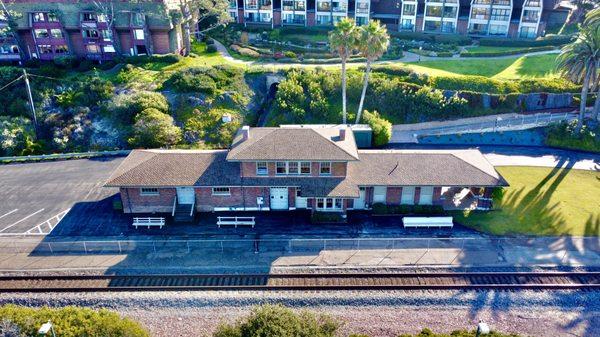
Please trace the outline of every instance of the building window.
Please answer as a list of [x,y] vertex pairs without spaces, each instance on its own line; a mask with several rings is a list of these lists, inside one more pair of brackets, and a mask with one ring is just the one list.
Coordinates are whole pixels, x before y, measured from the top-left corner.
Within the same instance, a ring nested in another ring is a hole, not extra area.
[[86,45],[86,49],[87,53],[92,54],[96,54],[100,53],[100,48],[99,46],[94,44],[89,44],[91,45]]
[[47,21],[45,19],[44,13],[33,13],[32,16],[33,22],[43,22]]
[[55,53],[58,54],[64,54],[68,52],[68,49],[66,45],[59,45],[55,46]]
[[403,9],[402,15],[415,15],[416,9],[416,5],[414,4],[404,4]]
[[535,38],[536,36],[536,29],[535,27],[531,27],[523,26],[521,29],[519,36],[521,38]]
[[337,198],[316,198],[316,209],[322,211],[335,211],[340,210],[344,207],[342,207],[343,203],[343,199]]
[[300,174],[306,175],[310,175],[311,173],[311,163],[309,162],[300,162]]
[[285,174],[287,174],[287,167],[286,162],[276,162],[276,174],[280,175]]
[[112,41],[113,35],[111,30],[102,30],[101,32],[102,36],[105,41]]
[[288,174],[299,174],[299,169],[298,162],[288,162]]
[[212,190],[212,195],[217,196],[229,196],[230,194],[230,188],[228,187],[213,187]]
[[133,31],[134,35],[134,39],[139,40],[143,40],[145,39],[144,30],[142,29],[136,29]]
[[83,13],[82,21],[97,21],[97,17],[95,13]]
[[52,46],[50,45],[41,45],[37,46],[39,47],[40,54],[50,54],[54,51],[52,51]]
[[320,165],[320,175],[331,175],[331,162],[321,162]]
[[59,19],[56,13],[53,13],[51,12],[47,14],[48,23],[49,22],[59,22]]
[[98,38],[99,36],[100,35],[98,30],[90,29],[85,29],[87,30],[83,30],[83,37],[86,38]]
[[141,13],[133,13],[132,16],[132,25],[135,26],[143,26],[144,24],[144,15]]
[[103,47],[105,53],[114,53],[116,52],[114,46],[112,45],[106,45],[105,47],[104,45],[104,49]]
[[36,38],[48,38],[50,36],[48,32],[48,30],[44,29],[35,29],[34,32]]
[[145,196],[155,196],[159,195],[159,191],[158,188],[141,188],[140,191],[140,195]]
[[52,29],[51,28],[50,33],[53,38],[61,38],[63,37],[62,32],[60,29]]
[[257,162],[256,165],[256,174],[259,175],[268,175],[268,167],[267,162]]

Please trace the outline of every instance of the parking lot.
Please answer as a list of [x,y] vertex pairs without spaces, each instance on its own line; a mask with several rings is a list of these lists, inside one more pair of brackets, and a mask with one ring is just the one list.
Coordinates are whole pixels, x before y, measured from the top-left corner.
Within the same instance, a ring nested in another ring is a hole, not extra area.
[[4,165],[0,166],[0,234],[47,233],[51,226],[55,225],[59,218],[65,214],[78,203],[99,201],[107,198],[115,194],[118,190],[102,187],[107,178],[123,159],[122,157],[104,158]]

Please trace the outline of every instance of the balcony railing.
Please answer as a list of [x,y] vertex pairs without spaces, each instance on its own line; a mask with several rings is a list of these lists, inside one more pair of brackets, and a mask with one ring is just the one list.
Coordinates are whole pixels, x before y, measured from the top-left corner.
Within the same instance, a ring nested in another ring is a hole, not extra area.
[[306,19],[302,18],[294,18],[292,19],[284,19],[283,22],[285,24],[302,25],[303,25],[306,23]]

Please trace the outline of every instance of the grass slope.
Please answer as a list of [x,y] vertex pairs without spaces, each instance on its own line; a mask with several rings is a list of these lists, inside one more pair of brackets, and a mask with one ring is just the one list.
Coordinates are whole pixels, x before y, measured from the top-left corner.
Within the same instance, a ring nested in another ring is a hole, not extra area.
[[554,168],[530,167],[499,167],[498,171],[504,176],[511,186],[505,189],[502,200],[495,200],[496,210],[488,212],[479,212],[461,213],[457,215],[456,220],[465,225],[484,232],[500,235],[509,234],[554,235],[600,236],[600,172]]

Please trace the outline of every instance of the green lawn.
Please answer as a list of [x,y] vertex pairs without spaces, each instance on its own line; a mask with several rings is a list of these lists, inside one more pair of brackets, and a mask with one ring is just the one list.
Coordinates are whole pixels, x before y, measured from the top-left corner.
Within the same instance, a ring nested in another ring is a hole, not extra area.
[[445,60],[429,60],[416,63],[408,63],[407,66],[412,68],[416,71],[426,73],[430,75],[475,75],[505,79],[512,79],[548,77],[553,75],[554,65],[556,54],[550,54],[546,55],[541,55],[518,57],[514,57],[495,59],[467,59]]
[[511,234],[600,236],[600,172],[564,169],[529,167],[499,167],[498,170],[511,185],[505,189],[502,199],[495,201],[495,210],[488,212],[457,213],[456,221],[478,230],[498,235]]

